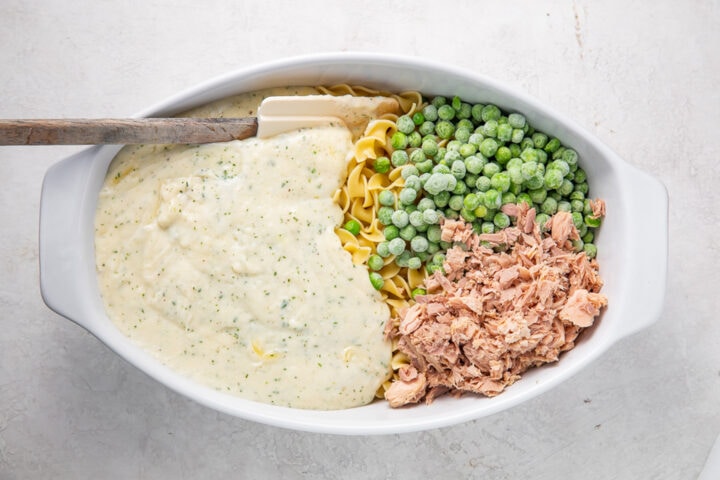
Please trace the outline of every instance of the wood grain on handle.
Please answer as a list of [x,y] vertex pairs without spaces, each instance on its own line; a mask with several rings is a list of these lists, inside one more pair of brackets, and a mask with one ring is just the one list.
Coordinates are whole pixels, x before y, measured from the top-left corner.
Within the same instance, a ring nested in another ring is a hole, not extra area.
[[129,144],[193,144],[219,142],[248,138],[255,135],[257,131],[257,118],[141,118],[139,119],[74,119],[8,120],[0,119],[0,145],[60,145]]

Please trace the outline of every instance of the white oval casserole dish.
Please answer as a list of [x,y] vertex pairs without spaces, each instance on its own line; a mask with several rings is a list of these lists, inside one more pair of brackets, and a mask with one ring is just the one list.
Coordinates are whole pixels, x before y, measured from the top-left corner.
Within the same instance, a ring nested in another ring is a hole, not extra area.
[[447,426],[474,419],[507,409],[550,389],[575,374],[619,340],[652,324],[660,315],[665,289],[668,241],[667,228],[668,200],[665,188],[659,181],[629,165],[593,136],[568,119],[531,98],[478,74],[414,58],[362,53],[337,53],[298,57],[235,71],[197,86],[143,112],[136,116],[169,116],[206,103],[243,92],[274,86],[354,84],[395,91],[417,90],[427,95],[458,95],[466,101],[493,103],[505,110],[522,112],[535,128],[555,136],[579,153],[581,165],[588,173],[591,195],[606,200],[607,215],[596,241],[609,307],[589,330],[583,332],[574,349],[562,355],[559,362],[526,372],[522,379],[495,398],[440,398],[432,404],[392,410],[383,400],[358,408],[335,411],[298,410],[253,402],[206,388],[170,370],[121,334],[105,313],[96,278],[93,224],[97,199],[107,168],[121,146],[92,147],[56,163],[48,170],[43,183],[40,213],[40,280],[43,299],[50,309],[80,325],[129,362],[168,387],[208,407],[246,419],[291,429],[338,434],[383,434],[407,432]]

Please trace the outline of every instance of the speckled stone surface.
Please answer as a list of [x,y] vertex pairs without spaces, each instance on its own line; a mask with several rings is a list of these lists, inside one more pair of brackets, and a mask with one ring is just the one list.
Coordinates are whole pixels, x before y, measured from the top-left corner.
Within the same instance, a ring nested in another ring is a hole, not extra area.
[[46,309],[38,287],[38,210],[42,178],[47,168],[77,147],[0,147],[0,479],[373,478],[695,479],[720,429],[720,273],[720,140],[716,131],[720,117],[720,4],[717,0],[657,1],[440,2],[399,0],[384,8],[369,2],[182,0],[145,2],[4,0],[0,4],[0,117],[124,117],[211,77],[236,68],[286,56],[324,51],[368,51],[405,53],[468,68],[516,86],[579,122],[631,163],[663,180],[670,194],[670,253],[667,294],[663,316],[650,328],[620,342],[587,369],[559,387],[514,409],[454,427],[420,433],[374,437],[339,437],[282,430],[222,415],[177,395],[125,363],[84,330]]

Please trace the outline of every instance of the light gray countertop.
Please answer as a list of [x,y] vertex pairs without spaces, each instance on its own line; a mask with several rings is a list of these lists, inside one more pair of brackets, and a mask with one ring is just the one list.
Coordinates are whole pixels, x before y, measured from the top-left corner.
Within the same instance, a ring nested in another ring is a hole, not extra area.
[[44,307],[38,284],[38,213],[41,183],[46,169],[77,147],[0,147],[0,479],[74,478],[470,478],[695,479],[720,431],[720,273],[720,135],[720,3],[716,0],[604,1],[433,2],[424,0],[386,2],[256,1],[101,1],[3,0],[0,4],[0,118],[126,117],[193,85],[233,69],[297,54],[339,51],[400,52],[467,68],[516,86],[580,123],[631,163],[662,180],[670,194],[670,256],[665,311],[655,325],[619,343],[589,367],[559,387],[513,409],[458,426],[419,433],[376,437],[341,437],[288,431],[225,416],[181,397],[132,368],[85,331]]

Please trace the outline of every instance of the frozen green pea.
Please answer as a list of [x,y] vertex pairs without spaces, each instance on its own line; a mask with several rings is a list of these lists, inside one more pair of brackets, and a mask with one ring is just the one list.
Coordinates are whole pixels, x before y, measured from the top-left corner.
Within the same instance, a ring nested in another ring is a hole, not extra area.
[[384,262],[381,256],[377,254],[372,254],[368,259],[367,263],[369,268],[372,270],[376,271],[382,269],[384,265]]
[[575,177],[574,176],[574,181],[577,183],[581,183],[585,182],[587,178],[586,173],[583,169],[578,168],[574,173]]
[[378,209],[377,216],[378,220],[381,224],[386,226],[392,224],[392,218],[394,211],[392,207],[383,206]]
[[468,143],[474,145],[477,149],[484,138],[482,134],[478,132],[473,132],[468,139]]
[[592,228],[596,228],[600,226],[602,222],[602,218],[600,217],[596,217],[592,215],[586,215],[584,218],[585,225]]
[[525,179],[523,175],[521,167],[513,166],[506,169],[511,182],[515,184],[521,184]]
[[399,237],[397,237],[389,241],[388,246],[389,251],[391,255],[398,255],[402,254],[405,250],[406,244],[405,240]]
[[492,188],[502,193],[509,191],[511,180],[509,174],[502,171],[495,174],[491,177],[491,188]]
[[419,270],[422,266],[422,261],[418,256],[414,256],[410,258],[409,257],[407,264],[407,268],[414,270]]
[[460,216],[467,222],[473,222],[476,218],[476,217],[473,211],[463,207],[460,211]]
[[434,122],[438,119],[437,108],[434,104],[428,104],[422,109],[422,113],[425,119],[426,120]]
[[571,200],[577,200],[584,201],[585,199],[585,193],[581,192],[574,190],[574,191],[570,193],[569,198]]
[[400,229],[408,225],[409,221],[409,216],[407,212],[403,210],[395,210],[392,215],[392,224]]
[[408,142],[407,135],[400,131],[396,131],[391,137],[391,144],[392,148],[397,150],[399,149],[403,149],[407,148]]
[[442,231],[440,226],[438,225],[431,225],[428,229],[426,233],[428,240],[432,243],[436,243],[440,242],[441,238],[441,233]]
[[485,105],[481,104],[474,104],[471,109],[471,115],[474,121],[479,122],[483,121],[482,116],[482,111],[485,107]]
[[372,285],[376,290],[380,290],[384,285],[385,280],[384,279],[380,273],[376,272],[370,272],[369,275],[370,282]]
[[538,204],[540,204],[546,200],[547,196],[547,190],[540,188],[538,189],[529,190],[528,193],[532,202]]
[[588,258],[591,259],[595,258],[597,254],[597,246],[592,243],[585,243],[583,249],[583,250]]
[[395,202],[395,196],[391,191],[387,190],[382,190],[378,195],[378,200],[381,205],[390,207],[394,206]]
[[556,189],[562,185],[563,180],[563,176],[560,170],[556,169],[550,169],[545,172],[544,178],[544,182],[545,188],[550,189]]
[[407,179],[409,177],[414,175],[417,176],[419,175],[419,171],[415,165],[411,165],[409,164],[402,167],[401,171],[401,175],[403,179]]
[[[541,204],[540,211],[548,215],[554,215],[557,211],[558,203],[555,199],[551,197],[547,197]],[[532,199],[532,194],[531,197]]]
[[489,179],[490,178],[497,173],[498,173],[503,169],[497,163],[493,162],[488,162],[483,168],[482,172],[485,177],[486,175]]
[[352,219],[345,223],[344,228],[344,229],[348,231],[352,234],[356,236],[360,233],[361,227],[360,223],[357,221],[353,219]]
[[496,190],[491,188],[484,193],[484,205],[489,209],[496,209],[500,208],[502,199],[500,192]]
[[464,197],[461,195],[452,195],[449,200],[448,205],[449,208],[455,211],[460,211],[463,207]]
[[424,161],[416,164],[415,166],[421,174],[427,173],[431,171],[434,165],[432,160],[428,159]]
[[537,164],[538,162],[538,157],[537,150],[533,148],[529,148],[524,150],[523,150],[520,155],[520,159],[524,162],[532,162]]
[[438,107],[438,118],[442,121],[447,121],[455,119],[456,112],[454,108],[450,105],[446,104]]
[[[483,204],[482,203],[476,207],[473,211],[473,214],[478,218],[483,218],[488,215],[488,211],[487,207]],[[484,201],[484,197],[483,196],[482,201]]]
[[489,122],[487,121],[493,120],[497,121],[502,115],[501,110],[496,106],[491,104],[487,104],[482,110],[481,115],[481,119],[485,122]]
[[409,161],[414,164],[420,163],[425,161],[427,158],[425,154],[422,149],[418,148],[416,149],[411,151],[409,155]]
[[423,224],[423,213],[418,210],[414,211],[409,214],[409,224],[417,228]]
[[[415,175],[411,175],[406,178],[404,188],[409,188],[415,190],[416,194],[422,187],[421,182],[419,176]],[[402,203],[408,204],[413,202],[411,201],[407,202]],[[401,194],[402,196],[402,191]],[[413,200],[414,202],[414,197]]]
[[407,135],[414,131],[416,125],[415,124],[412,119],[409,115],[403,115],[397,118],[396,124],[399,131]]
[[393,166],[397,167],[405,165],[408,163],[409,157],[407,152],[403,150],[394,150],[391,156],[391,162]]
[[594,238],[594,236],[593,232],[589,231],[582,237],[582,238],[585,243],[589,243],[593,242]]
[[495,232],[495,224],[491,221],[484,221],[481,225],[481,232],[484,234],[490,234]]
[[403,205],[408,205],[413,203],[417,197],[417,190],[413,188],[405,187],[400,192],[399,197],[400,203],[405,204]]
[[524,138],[524,131],[521,129],[513,129],[512,134],[510,139],[512,143],[517,144],[522,142]]
[[552,139],[548,140],[544,148],[544,152],[545,151],[548,153],[553,153],[558,150],[561,146],[561,143],[559,139],[555,138],[550,138]]
[[467,185],[464,181],[460,180],[456,180],[456,183],[453,189],[452,188],[452,193],[456,195],[464,195],[467,191]]
[[438,108],[443,105],[447,104],[447,98],[444,96],[439,95],[434,97],[431,102],[434,106]]
[[373,169],[378,173],[382,174],[386,173],[391,169],[391,165],[390,159],[385,156],[380,156],[375,159],[373,163]]
[[494,139],[497,135],[498,122],[495,120],[491,120],[487,122],[482,126],[482,133],[485,137]]
[[534,132],[531,137],[535,147],[540,149],[544,148],[548,141],[548,137],[544,133],[538,132]]
[[440,217],[437,211],[433,209],[427,209],[422,212],[422,219],[424,224],[429,225],[433,225],[439,223]]
[[477,147],[474,145],[470,143],[466,143],[462,145],[458,151],[463,158],[467,158],[474,155],[477,151]]
[[550,217],[548,214],[542,213],[538,213],[536,216],[535,221],[540,227],[541,231],[545,231],[547,230],[546,225]]
[[575,191],[579,191],[586,195],[587,195],[589,188],[587,183],[586,182],[582,182],[580,183],[576,183],[575,186]]
[[583,215],[579,212],[573,212],[571,213],[572,217],[572,220],[575,227],[579,229],[584,223]]
[[509,142],[512,137],[513,130],[512,126],[506,123],[504,123],[497,126],[497,139],[502,142]]
[[508,124],[514,128],[520,128],[520,129],[524,128],[526,124],[526,120],[523,114],[517,113],[512,113],[508,115]]
[[412,256],[411,252],[409,250],[405,250],[399,255],[395,258],[395,263],[399,266],[405,268],[403,267],[408,267],[409,263],[409,261]]
[[465,196],[463,203],[464,207],[472,211],[476,209],[480,204],[480,198],[474,193],[470,193]]
[[510,191],[503,193],[501,197],[502,205],[504,205],[510,203],[516,203],[516,195]]
[[383,241],[378,244],[376,248],[377,252],[378,255],[383,258],[390,256],[389,246],[389,242],[387,241]]
[[539,189],[543,187],[544,183],[544,175],[538,171],[524,182],[525,187],[529,190]]
[[436,195],[448,188],[448,180],[444,173],[436,172],[432,173],[425,183],[423,188],[428,194],[432,195]]
[[422,112],[418,111],[413,114],[411,118],[412,118],[414,125],[417,126],[421,125],[425,120],[425,116]]
[[471,134],[471,130],[466,127],[461,127],[456,124],[456,130],[454,134],[454,137],[461,145],[467,143],[468,140]]
[[572,204],[573,203],[562,200],[557,202],[557,211],[571,212],[572,211],[577,211],[579,210],[575,210],[572,206]]
[[425,252],[428,247],[428,240],[424,237],[419,235],[412,238],[410,242],[410,247],[412,251],[417,252]]
[[460,180],[465,176],[466,172],[466,168],[465,164],[463,160],[455,160],[451,165],[450,172],[456,179]]
[[572,149],[566,149],[563,153],[561,159],[566,162],[569,166],[576,165],[578,161],[578,155],[576,151]]
[[432,197],[434,203],[437,208],[443,208],[447,206],[452,193],[446,190],[440,192]]
[[491,186],[491,179],[485,175],[478,177],[478,178],[476,182],[476,189],[481,192],[486,192]]
[[[457,151],[453,150],[448,150],[443,160],[445,165],[449,166],[453,164],[454,162],[459,161],[463,161],[464,159],[461,154]],[[445,173],[449,173],[449,170],[448,172]]]
[[416,236],[417,232],[416,228],[412,225],[409,224],[404,227],[400,229],[399,238],[403,239],[404,240],[409,241],[414,237]]
[[422,135],[417,131],[415,131],[413,132],[407,136],[408,140],[408,147],[413,148],[419,148],[422,142]]
[[391,224],[386,226],[383,230],[383,234],[384,234],[386,240],[390,241],[399,236],[399,228],[393,224]]
[[494,156],[498,149],[499,145],[497,141],[493,138],[485,138],[481,143],[478,149],[481,154],[486,157],[490,157]]
[[426,290],[422,288],[416,288],[411,291],[411,296],[413,299],[417,296],[421,296],[426,294]]
[[502,165],[505,165],[513,158],[511,150],[506,146],[500,146],[495,154],[495,158],[498,163]]
[[468,157],[464,159],[466,171],[476,175],[481,173],[483,168],[487,162],[481,158],[474,155]]
[[431,135],[431,134],[435,133],[436,129],[436,125],[434,121],[432,121],[426,120],[425,122],[418,127],[418,133],[419,133],[423,136]]
[[493,220],[494,225],[500,229],[506,228],[511,224],[510,219],[508,215],[502,212],[499,212],[494,215]]
[[574,185],[570,180],[564,179],[561,185],[557,189],[558,194],[564,197],[566,197],[573,193],[574,189]]
[[531,207],[532,203],[532,200],[527,192],[522,192],[516,196],[517,203],[519,204],[524,203]]
[[438,136],[443,139],[451,139],[455,131],[455,127],[450,121],[444,120],[439,120],[435,126],[435,131]]
[[554,160],[547,165],[547,170],[551,169],[556,170],[560,173],[563,178],[568,174],[570,170],[569,165],[565,161],[561,160]]
[[428,139],[423,141],[421,148],[426,157],[433,157],[437,154],[438,150],[438,145],[436,141],[431,139]]
[[444,174],[447,180],[448,184],[446,191],[454,192],[456,189],[457,185],[459,182],[453,175],[448,173],[449,174]]
[[428,248],[426,253],[430,255],[432,255],[436,253],[440,250],[438,243],[429,241]]
[[432,209],[436,207],[432,199],[427,197],[425,197],[420,199],[417,205],[417,210],[421,212],[422,212],[428,209]]

